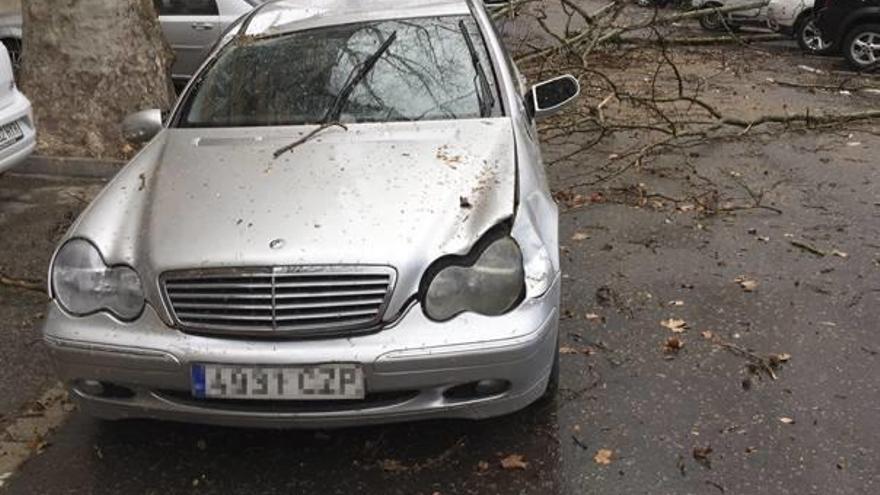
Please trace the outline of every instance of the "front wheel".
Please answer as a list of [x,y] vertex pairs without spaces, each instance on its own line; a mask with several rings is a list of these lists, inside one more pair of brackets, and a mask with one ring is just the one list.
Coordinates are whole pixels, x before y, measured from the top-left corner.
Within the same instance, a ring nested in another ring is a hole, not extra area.
[[814,18],[811,16],[798,23],[795,32],[796,41],[803,52],[810,54],[825,55],[832,53],[835,49],[830,42],[825,40],[822,36],[821,32],[817,26]]
[[[712,12],[699,18],[699,24],[704,30],[711,31],[725,31],[725,20],[722,13]],[[699,8],[717,8],[722,7],[721,3],[709,2]]]
[[844,56],[853,68],[859,70],[863,70],[873,68],[880,66],[880,24],[863,24],[856,27],[849,32],[845,38],[843,49]]
[[541,402],[549,402],[553,400],[557,394],[559,388],[560,372],[560,360],[559,341],[557,337],[556,350],[548,382],[545,391],[539,400]]

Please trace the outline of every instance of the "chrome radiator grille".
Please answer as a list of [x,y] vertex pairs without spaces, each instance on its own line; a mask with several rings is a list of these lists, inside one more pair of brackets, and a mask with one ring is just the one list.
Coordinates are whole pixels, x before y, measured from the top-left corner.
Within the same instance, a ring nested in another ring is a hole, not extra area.
[[182,271],[165,273],[160,280],[166,300],[176,324],[185,329],[212,331],[227,333],[274,335],[282,333],[295,336],[347,332],[369,329],[379,324],[391,295],[395,280],[395,271],[389,267],[337,266],[298,266],[292,267],[257,268]]

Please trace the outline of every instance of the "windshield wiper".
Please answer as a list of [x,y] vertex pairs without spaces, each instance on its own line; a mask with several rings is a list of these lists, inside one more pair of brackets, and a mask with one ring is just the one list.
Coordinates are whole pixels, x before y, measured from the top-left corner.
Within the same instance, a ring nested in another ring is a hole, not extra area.
[[338,94],[317,128],[296,141],[277,150],[273,154],[275,159],[287,152],[307,142],[325,129],[336,126],[347,130],[346,126],[338,121],[344,108],[354,89],[367,75],[396,39],[398,31],[394,31],[380,46],[377,50],[360,65],[355,67],[350,74],[348,80]]
[[[481,117],[486,117],[490,115],[495,105],[495,102],[490,83],[479,57],[478,53],[474,45],[464,20],[460,20],[458,24],[465,41],[470,54],[471,60],[479,81],[479,86],[476,91]],[[477,85],[475,80],[475,86]]]
[[354,89],[367,75],[396,39],[398,31],[394,31],[371,56],[367,58],[353,74],[338,94],[323,120],[324,124],[338,120]]

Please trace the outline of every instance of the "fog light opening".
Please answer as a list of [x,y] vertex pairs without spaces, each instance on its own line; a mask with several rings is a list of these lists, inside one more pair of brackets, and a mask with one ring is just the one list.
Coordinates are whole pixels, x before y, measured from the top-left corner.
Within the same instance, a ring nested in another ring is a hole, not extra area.
[[510,382],[500,379],[486,379],[454,386],[446,390],[443,395],[448,400],[458,401],[478,399],[502,394],[510,389]]
[[81,380],[75,387],[87,395],[100,396],[104,393],[104,389],[103,385],[100,381],[92,380]]
[[84,394],[96,397],[122,399],[126,399],[134,397],[135,393],[132,389],[112,383],[93,380],[78,380],[75,385],[75,388]]
[[493,380],[482,380],[477,382],[475,386],[475,392],[479,395],[484,396],[495,395],[505,392],[509,387],[509,383],[504,380],[491,379]]

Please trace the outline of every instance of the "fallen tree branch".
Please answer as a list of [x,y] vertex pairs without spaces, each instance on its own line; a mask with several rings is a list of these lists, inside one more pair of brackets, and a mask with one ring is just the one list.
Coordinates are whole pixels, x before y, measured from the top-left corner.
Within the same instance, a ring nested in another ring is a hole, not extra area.
[[[736,43],[748,43],[769,41],[784,40],[789,38],[780,34],[755,34],[757,35],[735,36],[716,36],[702,37],[680,38],[665,38],[663,42],[667,45],[678,45],[687,46],[706,45]],[[619,38],[614,41],[620,44],[645,45],[652,45],[656,44],[656,40],[652,39],[638,38]]]
[[10,277],[0,272],[0,285],[2,285],[36,292],[45,293],[45,284],[42,282],[11,277]]

